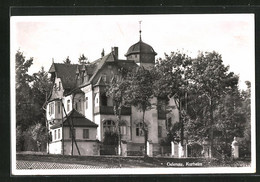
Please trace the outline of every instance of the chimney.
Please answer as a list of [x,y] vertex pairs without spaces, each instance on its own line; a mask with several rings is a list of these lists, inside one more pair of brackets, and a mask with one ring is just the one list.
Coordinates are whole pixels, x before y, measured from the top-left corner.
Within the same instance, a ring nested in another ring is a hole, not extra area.
[[101,53],[101,58],[104,57],[105,53],[104,48]]
[[118,47],[112,47],[112,52],[115,56],[118,60]]

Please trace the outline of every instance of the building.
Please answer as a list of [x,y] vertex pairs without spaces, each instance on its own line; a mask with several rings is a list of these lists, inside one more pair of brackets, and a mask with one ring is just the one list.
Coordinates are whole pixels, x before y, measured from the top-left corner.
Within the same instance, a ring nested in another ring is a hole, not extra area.
[[[114,114],[112,99],[107,97],[105,91],[106,86],[113,78],[117,78],[120,74],[119,69],[123,68],[127,70],[131,70],[139,66],[142,66],[147,69],[155,65],[155,57],[157,54],[151,46],[143,42],[141,38],[141,30],[140,32],[140,40],[135,44],[130,47],[125,55],[126,59],[119,59],[118,55],[119,47],[113,47],[110,53],[105,56],[103,51],[100,58],[93,62],[82,64],[67,64],[53,63],[49,71],[53,82],[53,89],[48,99],[47,110],[47,116],[49,132],[51,136],[48,149],[49,153],[60,154],[70,154],[77,155],[79,150],[81,155],[99,155],[99,150],[98,146],[104,141],[104,135],[106,131],[115,131],[116,122],[117,120]],[[122,119],[124,123],[121,127],[121,134],[127,150],[127,156],[144,150],[144,138],[141,126],[142,113],[138,111],[134,106],[122,108]],[[148,123],[148,139],[152,147],[153,154],[160,153],[160,140],[166,137],[169,123],[173,123],[178,121],[178,110],[174,109],[166,114],[162,106],[161,109],[154,108],[146,112],[145,119]],[[169,104],[172,108],[176,108],[174,99],[170,99]],[[154,97],[151,102],[157,104],[161,101]],[[73,142],[73,134],[74,134],[76,142]]]

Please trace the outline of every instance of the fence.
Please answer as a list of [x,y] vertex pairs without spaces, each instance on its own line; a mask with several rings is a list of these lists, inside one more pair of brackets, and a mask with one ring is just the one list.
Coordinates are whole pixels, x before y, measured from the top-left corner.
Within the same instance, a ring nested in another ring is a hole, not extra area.
[[100,155],[117,155],[118,151],[118,147],[114,145],[107,145],[101,144],[100,149]]

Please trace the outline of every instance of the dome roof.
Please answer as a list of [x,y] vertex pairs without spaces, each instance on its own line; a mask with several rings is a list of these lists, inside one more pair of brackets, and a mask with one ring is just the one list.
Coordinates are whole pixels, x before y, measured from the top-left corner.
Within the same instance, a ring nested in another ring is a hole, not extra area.
[[157,54],[151,46],[145,43],[141,40],[140,41],[130,47],[125,55],[126,56],[130,56],[128,55],[139,53],[152,54],[157,55]]

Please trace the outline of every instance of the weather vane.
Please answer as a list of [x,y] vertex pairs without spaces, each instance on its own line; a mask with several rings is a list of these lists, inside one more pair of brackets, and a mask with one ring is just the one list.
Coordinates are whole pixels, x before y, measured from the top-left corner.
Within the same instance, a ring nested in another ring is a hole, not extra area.
[[139,21],[139,27],[140,39],[141,41],[141,31],[142,33],[141,29],[141,25],[142,21]]

